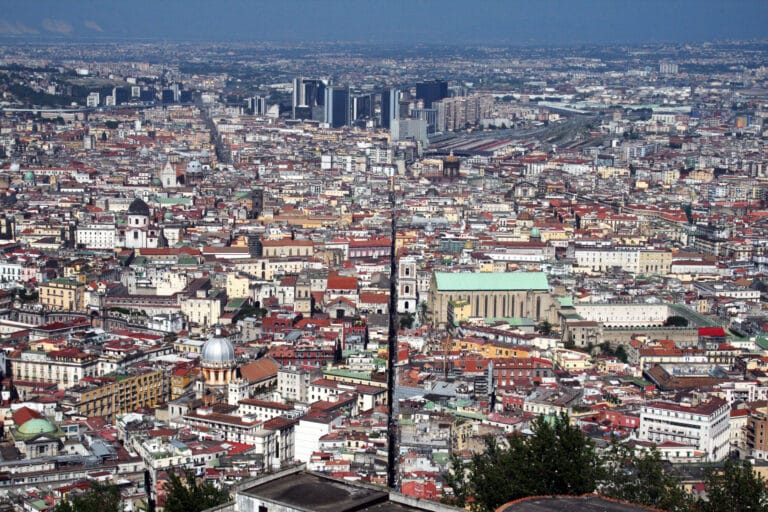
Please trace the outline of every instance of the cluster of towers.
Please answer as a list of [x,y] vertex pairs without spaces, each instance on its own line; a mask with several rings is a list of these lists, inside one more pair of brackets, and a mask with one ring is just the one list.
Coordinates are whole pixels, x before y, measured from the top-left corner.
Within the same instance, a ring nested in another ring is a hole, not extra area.
[[293,84],[292,115],[294,119],[311,119],[326,123],[333,127],[350,126],[357,123],[376,125],[386,129],[393,130],[396,137],[403,131],[414,131],[408,124],[423,125],[425,133],[438,132],[439,102],[449,96],[448,83],[442,79],[416,83],[415,89],[386,88],[375,92],[353,92],[349,86],[332,85],[328,80],[322,79],[296,78]]

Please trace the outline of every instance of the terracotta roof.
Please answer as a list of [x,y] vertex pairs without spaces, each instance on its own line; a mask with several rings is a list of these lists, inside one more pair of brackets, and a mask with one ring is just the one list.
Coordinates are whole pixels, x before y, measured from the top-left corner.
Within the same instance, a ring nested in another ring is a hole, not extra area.
[[388,303],[389,299],[388,294],[364,292],[360,294],[359,303],[374,304],[383,304]]
[[12,417],[14,422],[18,426],[22,425],[31,419],[37,419],[42,418],[41,414],[35,410],[27,407],[22,407],[13,413]]
[[263,423],[263,428],[267,430],[280,430],[298,423],[298,420],[285,418],[281,417],[275,417]]
[[266,357],[243,366],[240,369],[240,373],[243,378],[250,382],[256,382],[277,376],[277,373],[281,366],[278,362],[271,358]]
[[329,274],[327,282],[327,289],[336,290],[342,289],[347,290],[357,290],[357,278],[352,276],[341,276],[334,272],[334,273]]

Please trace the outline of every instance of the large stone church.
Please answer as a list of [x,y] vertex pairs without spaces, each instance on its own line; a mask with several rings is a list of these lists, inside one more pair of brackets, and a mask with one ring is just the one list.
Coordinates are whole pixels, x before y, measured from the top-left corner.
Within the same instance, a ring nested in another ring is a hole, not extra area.
[[435,272],[432,277],[429,294],[428,307],[429,324],[437,328],[446,328],[449,321],[449,308],[451,303],[461,302],[467,305],[470,316],[485,318],[529,318],[537,322],[547,321],[554,324],[557,320],[557,302],[550,293],[546,275],[541,272],[513,272],[463,273]]

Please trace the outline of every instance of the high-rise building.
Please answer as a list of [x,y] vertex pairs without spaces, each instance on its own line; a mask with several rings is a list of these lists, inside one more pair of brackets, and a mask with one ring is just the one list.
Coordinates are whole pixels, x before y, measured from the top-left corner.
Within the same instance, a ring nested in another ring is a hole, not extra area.
[[255,115],[266,115],[268,107],[266,97],[262,96],[254,96],[246,99],[246,105],[247,113]]
[[390,89],[386,89],[382,92],[381,107],[381,125],[383,128],[390,129],[393,121],[399,118],[399,113],[400,91],[394,87]]
[[393,120],[390,130],[391,140],[396,141],[410,139],[421,142],[424,146],[428,145],[428,140],[427,123],[424,119],[405,118]]
[[432,103],[448,97],[448,85],[447,81],[441,80],[433,80],[431,81],[419,82],[416,86],[416,98],[423,100],[424,106],[427,109],[432,108]]
[[411,111],[411,116],[417,119],[421,119],[426,121],[427,125],[427,129],[428,133],[436,133],[437,115],[437,110],[432,108],[418,108]]
[[362,95],[357,95],[352,98],[352,120],[369,119],[373,118],[373,105],[374,107],[373,95],[369,94]]
[[463,129],[469,125],[475,125],[479,123],[481,119],[490,117],[493,109],[493,96],[489,95],[474,95],[470,96],[447,98],[433,103],[433,107],[437,110],[437,131],[453,131]]
[[316,119],[318,113],[323,111],[318,108],[324,106],[325,92],[327,85],[325,81],[320,79],[307,79],[299,77],[294,79],[293,88],[293,98],[292,103],[294,119]]
[[665,75],[674,75],[678,73],[678,64],[674,62],[663,61],[659,63],[659,73]]
[[350,96],[349,87],[339,86],[325,88],[324,115],[324,122],[328,124],[332,127],[336,128],[350,124]]
[[90,108],[93,107],[98,107],[100,102],[100,93],[96,92],[92,92],[88,94],[86,101],[86,106]]

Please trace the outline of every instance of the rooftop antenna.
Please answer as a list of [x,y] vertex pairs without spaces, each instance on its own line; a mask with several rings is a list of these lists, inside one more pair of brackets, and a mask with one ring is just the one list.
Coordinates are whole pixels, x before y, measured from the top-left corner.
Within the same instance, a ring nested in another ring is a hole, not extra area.
[[397,443],[398,439],[397,422],[395,407],[396,366],[397,362],[397,283],[396,232],[396,194],[394,184],[394,172],[390,177],[390,184],[389,195],[391,219],[390,286],[389,309],[388,348],[387,395],[388,410],[387,435],[388,452],[387,471],[387,486],[395,491],[397,484],[397,474],[398,450]]

